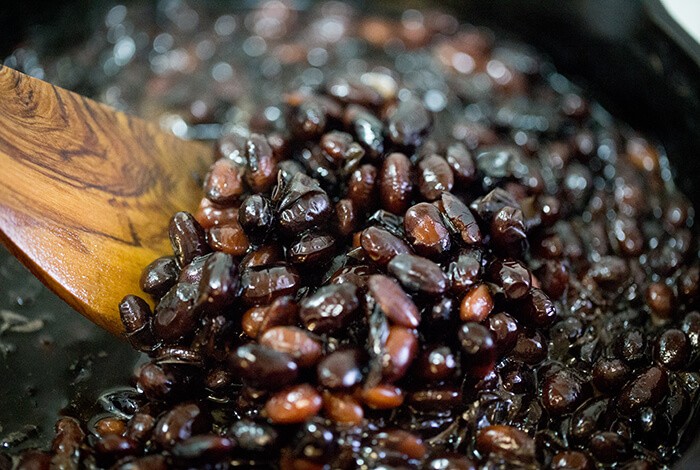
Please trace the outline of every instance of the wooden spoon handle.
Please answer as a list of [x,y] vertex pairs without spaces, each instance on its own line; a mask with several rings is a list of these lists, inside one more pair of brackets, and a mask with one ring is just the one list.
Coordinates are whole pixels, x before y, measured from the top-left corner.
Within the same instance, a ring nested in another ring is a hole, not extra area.
[[197,207],[199,191],[194,176],[204,174],[212,155],[210,147],[200,142],[184,141],[160,130],[157,126],[81,96],[0,65],[0,234],[0,239],[37,277],[74,308],[105,329],[116,333],[122,331],[117,306],[124,294],[140,292],[139,279],[141,271],[151,260],[170,252],[167,236],[168,219],[178,210],[193,210]]

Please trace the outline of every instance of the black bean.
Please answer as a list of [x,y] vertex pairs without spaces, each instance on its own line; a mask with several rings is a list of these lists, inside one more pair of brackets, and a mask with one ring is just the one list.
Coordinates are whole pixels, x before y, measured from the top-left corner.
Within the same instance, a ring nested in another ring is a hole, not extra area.
[[[497,260],[490,265],[487,270],[490,280],[502,288],[506,297],[512,300],[523,298],[529,293],[531,285],[531,275],[527,268],[519,261],[510,259],[504,260]],[[537,296],[541,297],[538,293]]]
[[403,287],[412,292],[418,292],[430,295],[438,295],[444,293],[448,287],[448,279],[437,264],[425,258],[407,254],[401,254],[394,257],[387,266],[388,271],[399,280]]
[[410,160],[402,153],[395,152],[388,155],[382,165],[378,181],[379,196],[382,208],[395,214],[403,214],[409,206],[413,189],[412,176],[412,168]]
[[178,283],[170,289],[161,300],[156,308],[153,324],[153,331],[157,337],[169,343],[175,342],[182,338],[190,336],[193,334],[195,326],[198,320],[198,314],[194,308],[195,302],[199,293],[197,287],[191,284],[182,283]]
[[255,388],[269,390],[279,389],[294,382],[298,375],[298,366],[288,354],[282,353],[267,347],[252,343],[239,347],[229,355],[228,362],[231,371],[242,378],[245,383]]
[[384,229],[373,226],[363,230],[360,241],[362,247],[372,261],[382,266],[386,265],[392,258],[399,254],[410,253],[411,250],[407,243]]
[[429,201],[433,201],[438,200],[443,192],[451,191],[454,185],[454,177],[451,169],[446,161],[441,156],[433,154],[421,160],[418,164],[418,187],[422,196]]
[[659,367],[653,366],[641,372],[626,385],[620,393],[618,401],[618,409],[620,413],[627,416],[631,416],[644,406],[653,406],[659,403],[667,395],[669,386],[668,381],[668,373],[663,369]]
[[208,173],[205,178],[204,187],[205,194],[208,199],[216,204],[227,205],[233,203],[244,193],[245,189],[243,179],[244,168],[229,158],[224,157],[216,161],[210,168]]
[[241,298],[249,305],[263,305],[268,304],[277,298],[289,295],[295,295],[300,287],[301,279],[296,269],[291,266],[285,265],[274,265],[270,266],[255,267],[246,269],[241,273],[240,284],[242,288]]
[[621,389],[630,377],[631,369],[626,363],[618,359],[605,359],[601,358],[594,364],[592,372],[592,382],[599,390],[605,393],[615,393]]
[[351,105],[347,107],[343,116],[343,120],[348,128],[351,129],[357,140],[364,148],[370,157],[377,158],[384,150],[384,126],[382,122],[368,110],[361,106],[355,105]]
[[169,235],[173,250],[179,266],[183,267],[189,264],[195,257],[205,255],[211,251],[206,239],[206,234],[203,228],[194,218],[190,213],[184,212],[178,212],[171,219],[169,230]]
[[687,336],[681,330],[675,329],[671,329],[664,332],[657,340],[654,350],[654,356],[657,362],[670,370],[678,370],[685,367],[688,361],[690,354],[690,347]]
[[307,232],[300,237],[298,241],[291,246],[289,250],[289,258],[292,263],[298,265],[310,265],[317,266],[326,262],[333,258],[335,247],[335,240],[333,236],[325,234],[311,232]]
[[462,365],[465,371],[474,377],[483,378],[493,369],[496,358],[496,350],[492,335],[487,328],[477,323],[469,322],[462,324],[458,332],[458,336],[462,351]]
[[210,419],[207,413],[194,403],[186,403],[177,405],[163,415],[158,421],[154,429],[153,438],[155,442],[163,449],[170,449],[178,442],[184,441],[194,435],[205,431],[209,425]]
[[154,347],[156,341],[153,334],[152,325],[152,315],[150,307],[144,299],[134,295],[127,295],[122,300],[119,306],[120,317],[125,329],[125,335],[133,347],[141,351],[148,351]]
[[447,192],[443,192],[441,196],[442,209],[443,213],[451,226],[465,244],[470,245],[482,242],[482,235],[476,219],[467,206],[455,196]]
[[603,431],[595,433],[591,438],[589,444],[589,448],[594,457],[601,462],[605,464],[612,464],[621,462],[627,459],[629,450],[628,449],[629,444],[624,438],[616,433]]
[[199,294],[196,302],[195,307],[207,312],[218,311],[227,307],[234,303],[239,292],[239,281],[238,266],[231,255],[221,252],[215,252],[207,260],[203,268],[202,277],[198,286]]
[[226,435],[234,439],[237,443],[239,448],[247,452],[261,454],[269,452],[273,452],[277,449],[278,433],[273,427],[266,424],[253,421],[249,419],[240,419],[233,423],[226,432]]
[[140,279],[140,285],[142,290],[155,298],[159,299],[174,285],[178,278],[179,274],[179,270],[175,258],[171,256],[165,256],[155,260],[145,268]]
[[452,144],[447,148],[445,158],[453,172],[456,182],[462,185],[468,186],[476,180],[476,167],[472,156],[470,152],[462,143],[457,142]]
[[329,462],[336,454],[338,450],[337,436],[326,426],[319,420],[312,420],[303,424],[294,439],[294,445],[293,454],[298,457],[313,462],[321,464]]
[[336,284],[322,287],[312,295],[303,299],[300,304],[299,314],[302,322],[308,330],[318,333],[329,333],[339,330],[348,324],[352,319],[359,306],[359,301],[357,295],[357,287],[352,284]]
[[317,367],[317,377],[320,384],[329,389],[348,389],[360,383],[363,378],[362,368],[363,360],[363,353],[357,349],[342,349],[332,353],[320,361]]
[[516,343],[518,338],[518,325],[515,319],[511,315],[501,312],[490,316],[489,319],[489,329],[493,336],[499,355],[503,355],[506,354],[512,350]]
[[270,230],[274,217],[272,208],[268,199],[258,193],[247,197],[243,200],[239,208],[238,216],[238,220],[240,224],[245,231],[247,236],[253,239],[261,239]]
[[236,448],[235,441],[229,438],[211,434],[193,436],[179,442],[175,443],[170,452],[174,457],[178,459],[202,461],[208,463],[219,461],[227,457]]
[[316,180],[309,177],[302,173],[297,173],[285,187],[278,205],[278,211],[277,218],[280,229],[287,234],[297,234],[309,229],[321,226],[328,218],[333,210],[329,197]]
[[569,413],[573,411],[584,401],[591,395],[590,387],[571,371],[561,370],[550,375],[545,379],[542,388],[542,402],[546,410],[552,414],[559,415]]
[[418,147],[429,132],[432,125],[432,117],[419,100],[414,97],[409,97],[407,100],[400,101],[393,113],[389,116],[388,123],[388,138],[396,145],[402,147]]
[[516,257],[521,257],[527,246],[527,237],[524,217],[521,210],[510,206],[505,206],[495,214],[491,223],[490,230],[493,245],[499,251],[507,256]]

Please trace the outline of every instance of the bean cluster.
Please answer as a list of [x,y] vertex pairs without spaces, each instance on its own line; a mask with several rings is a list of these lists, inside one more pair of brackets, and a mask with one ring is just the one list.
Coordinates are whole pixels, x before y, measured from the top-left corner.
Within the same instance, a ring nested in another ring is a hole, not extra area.
[[[119,306],[128,341],[151,359],[137,370],[136,388],[107,394],[109,415],[91,421],[88,432],[75,418],[61,418],[51,453],[26,452],[23,462],[134,469],[179,467],[316,469],[385,468],[468,469],[477,468],[658,468],[677,460],[695,420],[699,392],[700,314],[697,310],[700,276],[692,206],[673,186],[662,150],[610,117],[532,53],[499,45],[489,31],[469,27],[445,35],[422,22],[413,29],[380,19],[362,22],[354,33],[375,67],[364,74],[334,73],[316,87],[303,86],[284,95],[281,115],[273,121],[232,128],[215,142],[215,159],[203,181],[203,199],[195,213],[175,213],[168,228],[174,254],[154,260],[143,272],[141,289],[156,302],[154,309],[139,295],[127,295]],[[380,32],[394,28],[416,58],[432,58],[446,87],[447,109],[437,109],[415,76],[393,69],[378,44]]]

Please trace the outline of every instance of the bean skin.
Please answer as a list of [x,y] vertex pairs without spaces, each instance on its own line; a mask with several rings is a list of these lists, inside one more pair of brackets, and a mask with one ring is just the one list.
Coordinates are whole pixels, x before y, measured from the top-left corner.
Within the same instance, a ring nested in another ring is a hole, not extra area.
[[478,224],[474,216],[467,206],[455,196],[448,192],[442,192],[440,200],[442,211],[454,230],[465,244],[470,245],[476,244],[482,242],[482,235]]
[[412,176],[412,166],[408,158],[403,153],[390,153],[383,162],[378,181],[379,193],[382,208],[395,214],[403,214],[409,206],[413,189]]
[[295,295],[300,286],[300,277],[295,268],[285,265],[274,265],[245,269],[241,275],[241,282],[242,290],[241,297],[248,305],[261,305],[268,304],[278,297],[290,295]]

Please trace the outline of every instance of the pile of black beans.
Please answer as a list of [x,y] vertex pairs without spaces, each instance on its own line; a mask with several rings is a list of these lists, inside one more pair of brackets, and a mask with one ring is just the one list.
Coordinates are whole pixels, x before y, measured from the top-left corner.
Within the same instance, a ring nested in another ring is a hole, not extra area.
[[[280,115],[265,119],[253,112],[248,126],[232,126],[215,143],[215,159],[203,181],[203,198],[197,211],[175,213],[168,228],[174,254],[154,260],[142,273],[142,296],[127,295],[119,306],[128,341],[151,358],[136,371],[135,388],[108,394],[106,412],[85,423],[70,417],[60,418],[51,452],[29,451],[20,457],[21,468],[76,467],[128,469],[195,468],[367,469],[594,468],[654,469],[672,464],[692,437],[699,392],[700,314],[697,309],[700,268],[691,204],[674,187],[662,149],[609,116],[535,54],[519,45],[496,41],[490,30],[456,26],[453,16],[411,11],[398,22],[375,18],[345,22],[344,39],[355,41],[355,58],[372,66],[363,72],[325,73],[322,83],[288,90],[279,103]],[[414,63],[405,65],[393,49],[398,41]],[[324,54],[337,58],[336,44],[328,44]]]

